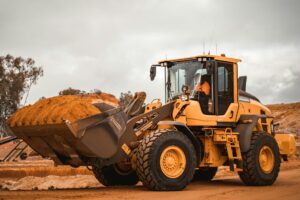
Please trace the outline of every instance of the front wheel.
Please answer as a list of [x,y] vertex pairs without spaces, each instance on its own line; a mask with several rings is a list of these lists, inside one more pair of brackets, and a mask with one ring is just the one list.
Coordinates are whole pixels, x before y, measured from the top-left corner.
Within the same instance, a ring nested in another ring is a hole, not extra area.
[[192,180],[195,171],[196,161],[196,155],[194,147],[189,139],[185,135],[178,131],[166,129],[164,130],[159,130],[148,135],[144,138],[142,140],[138,147],[137,156],[137,173],[139,178],[148,189],[161,191],[176,190],[181,190],[185,188],[188,183]]
[[260,186],[271,185],[274,183],[277,178],[278,174],[280,170],[280,154],[277,142],[272,136],[266,133],[255,133],[252,135],[250,148],[246,153],[242,153],[243,159],[243,171],[238,173],[241,179],[246,185]]

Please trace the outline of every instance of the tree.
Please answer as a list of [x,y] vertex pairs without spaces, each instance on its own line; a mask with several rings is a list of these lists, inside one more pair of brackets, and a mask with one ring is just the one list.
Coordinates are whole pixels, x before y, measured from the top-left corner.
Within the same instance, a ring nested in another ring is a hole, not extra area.
[[66,95],[73,95],[84,94],[87,92],[77,89],[75,89],[70,87],[68,88],[63,90],[59,92],[60,97],[61,96]]
[[94,89],[90,91],[92,92],[90,93],[98,94],[102,94],[102,91],[98,89]]
[[17,109],[20,105],[20,103],[26,91],[29,91],[30,87],[34,84],[36,84],[38,79],[43,76],[43,71],[42,67],[35,66],[35,61],[31,58],[25,59],[21,57],[14,57],[10,55],[0,56],[0,126],[5,127],[7,118],[13,114]]
[[133,93],[132,95],[131,91],[126,92],[128,93],[125,92],[124,94],[122,91],[119,98],[120,106],[124,108],[125,107],[126,107],[133,98]]

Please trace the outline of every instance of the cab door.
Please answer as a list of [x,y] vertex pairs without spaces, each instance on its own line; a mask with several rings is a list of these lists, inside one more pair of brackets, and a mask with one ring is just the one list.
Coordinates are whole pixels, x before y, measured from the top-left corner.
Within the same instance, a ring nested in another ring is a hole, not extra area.
[[185,109],[185,113],[187,117],[187,126],[230,126],[236,122],[237,115],[238,111],[238,107],[237,76],[237,64],[235,63],[226,62],[213,60],[208,63],[206,67],[209,75],[211,75],[211,79],[210,83],[211,87],[211,91],[209,107],[212,106],[208,113],[203,112],[201,105],[198,101],[191,101],[189,106]]
[[217,121],[221,123],[224,122],[235,122],[237,114],[238,109],[237,96],[237,91],[236,71],[237,67],[235,63],[217,61],[215,66],[214,81],[214,98],[215,102],[214,103],[215,115],[217,115]]

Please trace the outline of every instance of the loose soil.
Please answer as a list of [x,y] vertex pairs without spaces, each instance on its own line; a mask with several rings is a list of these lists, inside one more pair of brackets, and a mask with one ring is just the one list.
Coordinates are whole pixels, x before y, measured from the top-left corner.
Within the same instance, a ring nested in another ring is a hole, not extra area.
[[279,128],[287,131],[294,132],[298,132],[300,129],[300,102],[296,102],[298,103],[280,104],[278,104],[268,105],[268,108],[272,111],[272,115],[273,115],[275,119],[275,123],[279,123]]
[[[85,167],[73,168],[69,166],[55,166],[51,160],[39,160],[35,161],[24,161],[4,164],[0,165],[0,187],[3,190],[37,190],[60,189],[87,188],[93,188],[102,186],[96,179],[90,170]],[[300,169],[300,159],[293,158],[286,162],[281,163],[281,171],[291,170],[296,169]],[[229,171],[229,167],[219,167],[218,171],[214,179],[218,179],[232,176],[236,176],[236,173]]]
[[24,126],[30,126],[50,124],[59,124],[66,120],[70,121],[71,123],[78,120],[101,112],[92,103],[98,103],[103,102],[114,106],[118,106],[118,101],[113,95],[105,93],[100,94],[71,95],[53,97],[40,100],[34,104],[24,107],[16,112],[8,121],[9,127]]
[[0,191],[0,199],[50,199],[95,199],[138,200],[143,199],[147,200],[158,199],[170,199],[174,200],[191,199],[206,199],[210,200],[213,199],[236,200],[258,199],[271,200],[277,199],[296,200],[300,199],[299,186],[300,188],[300,161],[294,160],[288,163],[283,163],[281,171],[277,180],[274,185],[270,186],[262,187],[245,186],[240,180],[236,174],[231,173],[227,174],[220,170],[215,178],[209,182],[194,182],[188,185],[186,189],[182,191],[168,192],[159,192],[149,191],[139,183],[135,186],[113,187],[105,187],[98,183],[94,176],[90,175],[55,176],[51,175],[46,177],[37,177],[29,176],[16,180],[0,178],[0,182],[2,186],[2,191]]

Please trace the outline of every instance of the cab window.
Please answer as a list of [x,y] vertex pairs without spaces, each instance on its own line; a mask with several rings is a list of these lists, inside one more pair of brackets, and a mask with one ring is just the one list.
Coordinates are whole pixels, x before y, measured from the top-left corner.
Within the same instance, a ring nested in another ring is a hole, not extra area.
[[229,106],[233,101],[233,64],[229,63],[220,62],[218,63],[217,72],[218,79],[217,81],[218,101],[218,115],[224,115],[226,112]]

